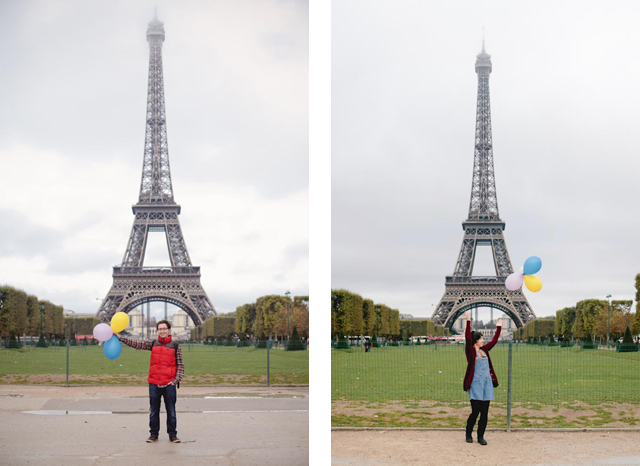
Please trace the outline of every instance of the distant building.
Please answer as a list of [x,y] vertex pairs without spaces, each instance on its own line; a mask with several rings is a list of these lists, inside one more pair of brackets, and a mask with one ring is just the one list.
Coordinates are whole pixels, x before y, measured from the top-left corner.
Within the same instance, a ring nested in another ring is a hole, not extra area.
[[[512,340],[514,330],[517,328],[514,321],[510,317],[504,314],[501,317],[492,322],[485,324],[481,321],[478,322],[478,331],[482,333],[485,340],[489,340],[492,339],[496,329],[497,324],[500,323],[502,327],[500,336],[500,340]],[[466,322],[464,315],[461,315],[454,323],[453,328],[459,334],[464,334]],[[472,330],[474,328],[472,323]]]
[[[141,309],[137,308],[129,312],[130,323],[127,330],[134,338],[153,339],[157,337],[156,325],[159,320],[152,316],[149,322],[149,334],[147,337],[147,320]],[[179,309],[175,314],[168,316],[167,320],[171,323],[171,330],[172,338],[177,339],[189,339],[191,331],[196,325],[184,310]]]
[[195,325],[193,321],[186,312],[180,309],[175,313],[167,319],[171,322],[172,327],[171,331],[173,336],[177,339],[190,339],[191,329],[195,328]]
[[63,311],[63,315],[64,317],[75,318],[79,318],[96,317],[96,313],[76,313],[75,311],[68,309],[64,309]]

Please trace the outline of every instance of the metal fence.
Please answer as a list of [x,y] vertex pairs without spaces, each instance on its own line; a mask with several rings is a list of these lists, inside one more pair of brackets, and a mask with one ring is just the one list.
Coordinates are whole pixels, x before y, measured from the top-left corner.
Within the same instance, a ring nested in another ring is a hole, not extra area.
[[[135,350],[123,344],[121,356],[112,361],[104,356],[102,346],[81,344],[71,345],[69,341],[38,348],[34,341],[19,348],[10,348],[8,342],[0,351],[0,383],[83,384],[146,384],[149,367],[150,351]],[[195,385],[244,384],[258,385],[309,384],[308,352],[305,345],[300,351],[288,351],[286,342],[255,342],[220,342],[208,344],[181,343],[186,378],[180,384]]]
[[[570,346],[539,344],[498,343],[489,353],[500,384],[494,389],[496,402],[507,403],[509,424],[511,404],[534,403],[556,407],[573,403],[601,404],[606,402],[629,403],[640,403],[640,352],[623,352],[620,345],[590,350],[580,345]],[[386,343],[367,352],[363,346],[351,346],[346,342],[332,342],[332,400],[363,401],[373,403],[429,400],[439,402],[468,402],[468,395],[463,390],[463,380],[467,364],[463,344],[403,344],[398,342],[396,347]]]

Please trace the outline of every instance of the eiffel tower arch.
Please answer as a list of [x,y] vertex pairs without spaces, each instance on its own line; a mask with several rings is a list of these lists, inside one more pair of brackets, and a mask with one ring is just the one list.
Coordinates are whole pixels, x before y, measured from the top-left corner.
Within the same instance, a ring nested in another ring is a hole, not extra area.
[[[141,185],[138,202],[133,207],[134,221],[127,247],[121,265],[113,267],[113,283],[96,314],[103,322],[108,322],[116,312],[128,312],[141,304],[160,301],[172,304],[184,310],[197,326],[217,312],[200,282],[200,267],[192,265],[178,218],[182,208],[174,200],[170,169],[167,138],[162,59],[162,46],[165,36],[163,25],[156,17],[149,23],[146,36],[150,49],[145,142]],[[153,232],[165,233],[171,267],[143,267],[148,235]]]
[[[506,313],[519,327],[534,319],[535,315],[522,290],[510,291],[505,288],[505,280],[513,271],[503,233],[505,226],[499,215],[494,173],[489,85],[489,76],[492,70],[491,56],[485,52],[484,40],[482,50],[477,56],[475,67],[478,78],[478,89],[472,186],[468,218],[462,224],[464,234],[458,258],[453,274],[445,278],[445,292],[431,318],[437,324],[451,328],[459,316],[468,310],[480,307],[490,307]],[[472,276],[476,256],[477,247],[491,247],[495,276]]]

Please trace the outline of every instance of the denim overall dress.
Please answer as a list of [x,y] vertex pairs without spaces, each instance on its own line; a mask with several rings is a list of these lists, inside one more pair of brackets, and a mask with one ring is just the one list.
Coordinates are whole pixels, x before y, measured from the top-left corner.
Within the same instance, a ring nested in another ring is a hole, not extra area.
[[468,392],[470,400],[480,400],[485,401],[494,399],[494,393],[492,380],[490,374],[488,358],[486,357],[482,357],[478,353],[476,360],[474,371],[474,377]]

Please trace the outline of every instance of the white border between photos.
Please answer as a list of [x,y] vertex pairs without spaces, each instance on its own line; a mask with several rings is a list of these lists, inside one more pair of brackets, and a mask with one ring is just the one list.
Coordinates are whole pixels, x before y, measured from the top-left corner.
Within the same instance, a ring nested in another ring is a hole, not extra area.
[[309,364],[310,375],[309,432],[309,462],[311,466],[331,464],[331,410],[330,397],[331,375],[330,352],[324,340],[330,333],[331,238],[331,0],[310,0],[309,18],[309,223],[310,340],[315,342],[310,345]]

